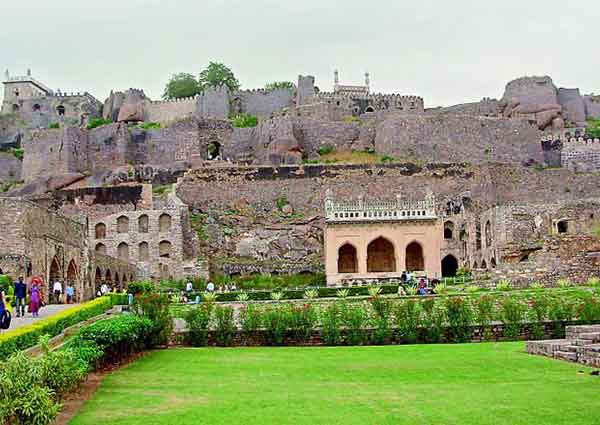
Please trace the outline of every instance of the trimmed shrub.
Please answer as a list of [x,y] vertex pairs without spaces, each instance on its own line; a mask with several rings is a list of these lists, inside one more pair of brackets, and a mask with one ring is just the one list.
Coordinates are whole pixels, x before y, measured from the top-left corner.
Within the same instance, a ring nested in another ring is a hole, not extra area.
[[415,300],[410,299],[397,304],[395,312],[395,323],[398,330],[398,333],[403,342],[414,343],[418,340],[418,330],[420,314],[420,304]]
[[173,321],[170,312],[170,300],[167,295],[155,293],[144,293],[134,298],[133,311],[138,315],[147,318],[152,322],[152,331],[149,336],[149,345],[167,345],[173,329]]
[[491,323],[493,319],[494,315],[494,298],[489,295],[484,295],[477,298],[476,305],[476,320],[480,326],[482,333],[482,337],[486,340],[490,340],[492,335]]
[[212,305],[203,303],[196,308],[193,308],[188,311],[185,317],[186,323],[187,321],[189,331],[187,335],[187,342],[191,345],[196,347],[205,346],[208,344],[208,335],[212,312]]
[[420,303],[423,314],[422,324],[425,329],[425,337],[427,342],[434,343],[441,342],[443,336],[445,319],[444,315],[444,311],[436,307],[435,299],[430,298]]
[[347,342],[350,345],[361,345],[366,342],[366,334],[365,330],[366,320],[366,313],[362,306],[358,305],[353,306],[345,304],[342,310],[342,322],[346,330]]
[[112,298],[105,296],[94,300],[76,307],[71,308],[45,319],[41,319],[30,325],[22,327],[0,334],[0,359],[5,359],[12,354],[18,351],[24,350],[34,346],[38,343],[40,336],[45,335],[53,337],[59,334],[67,328],[83,321],[99,315],[103,313],[112,307]]
[[501,304],[502,318],[504,325],[504,336],[513,339],[518,337],[521,334],[522,324],[524,322],[526,309],[524,303],[516,297],[512,296],[506,296]]
[[215,324],[215,334],[217,345],[222,346],[229,346],[232,344],[236,329],[234,319],[233,307],[221,307],[217,306],[214,310]]
[[140,282],[133,282],[128,285],[127,291],[135,296],[135,295],[153,292],[157,291],[156,290],[156,286],[152,282],[148,281],[144,281]]
[[263,316],[263,325],[267,332],[270,344],[276,346],[283,345],[284,340],[288,327],[288,318],[287,309],[284,307],[273,307],[266,310]]
[[544,336],[544,331],[543,322],[546,318],[548,313],[548,299],[544,294],[540,294],[532,298],[530,302],[530,306],[529,313],[531,325],[531,335],[533,339],[543,339],[545,335]]
[[471,340],[472,336],[471,326],[473,321],[473,312],[468,300],[468,299],[461,297],[452,297],[446,299],[445,304],[446,312],[449,328],[449,336],[452,341],[457,342],[467,342]]
[[341,321],[341,314],[339,304],[336,302],[328,305],[325,310],[321,312],[322,337],[326,345],[339,345],[341,341],[341,333],[340,329]]

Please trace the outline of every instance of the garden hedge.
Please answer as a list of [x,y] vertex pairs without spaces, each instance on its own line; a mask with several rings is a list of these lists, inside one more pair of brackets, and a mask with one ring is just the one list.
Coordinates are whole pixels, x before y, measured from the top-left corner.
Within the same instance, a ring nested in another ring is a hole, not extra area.
[[32,324],[25,326],[0,334],[0,360],[4,360],[14,353],[34,346],[38,343],[39,337],[43,335],[47,335],[53,337],[59,334],[67,328],[83,321],[99,315],[103,313],[112,307],[113,301],[111,297],[102,297],[89,302],[64,311],[44,319],[40,319]]

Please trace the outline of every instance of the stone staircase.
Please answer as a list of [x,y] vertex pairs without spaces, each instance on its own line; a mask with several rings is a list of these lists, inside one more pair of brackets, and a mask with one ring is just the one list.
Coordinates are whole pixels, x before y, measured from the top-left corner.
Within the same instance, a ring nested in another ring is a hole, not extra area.
[[583,326],[566,326],[566,338],[558,340],[532,341],[527,341],[527,351],[531,354],[541,355],[558,359],[576,362],[593,367],[600,367],[600,325],[587,325]]

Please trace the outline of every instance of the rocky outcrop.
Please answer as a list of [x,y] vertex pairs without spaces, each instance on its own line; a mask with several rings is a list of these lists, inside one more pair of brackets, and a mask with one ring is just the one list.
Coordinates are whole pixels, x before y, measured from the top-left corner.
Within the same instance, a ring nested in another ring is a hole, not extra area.
[[584,126],[586,121],[586,110],[583,98],[580,93],[579,89],[574,89],[560,88],[558,91],[558,101],[562,108],[562,115],[566,121],[574,124],[577,126]]
[[22,161],[13,154],[9,152],[0,152],[0,183],[11,181],[16,181],[21,180],[21,175]]
[[589,95],[584,97],[584,102],[586,113],[586,117],[589,118],[600,119],[600,96],[595,96]]

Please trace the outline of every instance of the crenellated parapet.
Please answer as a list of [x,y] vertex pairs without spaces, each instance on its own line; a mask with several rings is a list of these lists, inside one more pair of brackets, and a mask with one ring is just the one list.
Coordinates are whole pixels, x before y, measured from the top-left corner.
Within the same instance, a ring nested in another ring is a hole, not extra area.
[[195,95],[195,96],[179,98],[164,100],[162,100],[150,101],[151,104],[156,105],[168,104],[179,103],[194,103],[198,101],[199,95]]

